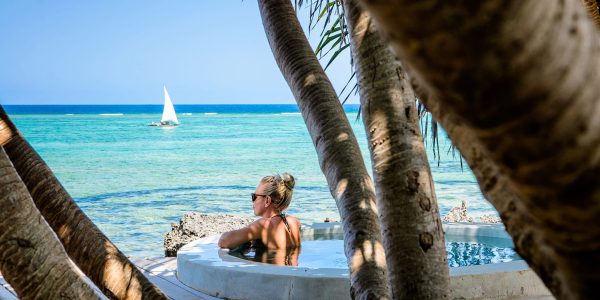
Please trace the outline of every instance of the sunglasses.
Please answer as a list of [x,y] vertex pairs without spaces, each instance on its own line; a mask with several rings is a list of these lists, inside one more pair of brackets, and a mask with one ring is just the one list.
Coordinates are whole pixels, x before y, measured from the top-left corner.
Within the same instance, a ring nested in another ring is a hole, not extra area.
[[259,195],[260,196],[265,197],[269,195],[264,195],[253,193],[251,193],[252,202],[256,202],[255,201]]

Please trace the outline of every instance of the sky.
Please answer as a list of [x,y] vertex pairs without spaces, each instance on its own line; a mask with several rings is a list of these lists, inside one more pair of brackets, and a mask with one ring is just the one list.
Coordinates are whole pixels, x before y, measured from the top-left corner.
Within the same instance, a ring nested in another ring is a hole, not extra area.
[[[265,35],[256,1],[227,0],[209,1],[203,0],[149,1],[129,0],[125,1],[107,0],[102,1],[0,0],[0,104],[163,104],[162,87],[166,85],[174,104],[243,104],[296,103],[275,62]],[[328,68],[327,72],[338,92],[345,85],[352,72],[347,52]],[[309,11],[303,7],[298,14],[306,32]],[[320,30],[310,32],[309,39],[314,49],[318,43]],[[352,96],[348,103],[358,103],[357,96]]]

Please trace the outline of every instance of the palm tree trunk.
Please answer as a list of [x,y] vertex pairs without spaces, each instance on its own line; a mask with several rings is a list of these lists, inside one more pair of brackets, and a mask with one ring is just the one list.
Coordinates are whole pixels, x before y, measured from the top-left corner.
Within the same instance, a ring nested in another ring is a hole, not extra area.
[[4,110],[0,106],[0,143],[4,148],[30,193],[36,206],[62,242],[67,253],[79,267],[100,289],[108,297],[116,299],[168,299],[162,292],[151,283],[144,276],[129,260],[94,224],[77,205],[65,190],[50,169],[29,144],[23,138]]
[[366,170],[357,142],[341,105],[331,84],[316,58],[304,34],[289,0],[258,0],[259,6],[266,34],[273,53],[278,64],[296,99],[318,154],[320,166],[327,179],[331,193],[335,199],[340,213],[344,230],[345,250],[350,270],[351,294],[352,298],[390,298],[387,285],[385,257],[377,215],[377,210],[373,184]]
[[498,211],[507,231],[512,238],[517,252],[541,278],[544,283],[553,293],[558,294],[560,286],[560,276],[556,271],[556,262],[552,253],[544,244],[535,226],[532,226],[533,220],[526,208],[522,206],[522,201],[509,185],[505,177],[500,174],[496,165],[485,155],[483,148],[470,130],[466,128],[452,116],[441,112],[438,105],[419,84],[413,80],[412,84],[420,101],[426,105],[430,112],[442,126],[471,169],[478,182],[485,197]]
[[581,0],[588,13],[589,17],[593,20],[594,24],[600,29],[600,14],[598,2],[597,0]]
[[430,169],[419,127],[416,99],[406,74],[382,39],[369,15],[360,9],[355,0],[344,0],[344,8],[349,27],[355,66],[360,87],[361,110],[372,159],[374,178],[388,268],[392,299],[449,299],[449,273],[442,227]]
[[101,299],[87,283],[70,261],[62,246],[35,206],[27,190],[2,147],[0,147],[0,208],[0,262],[0,270],[8,282],[15,290],[21,299]]
[[[420,82],[426,82],[443,115],[452,115],[481,145],[481,155],[497,167],[497,172],[506,179],[506,184],[517,196],[515,206],[527,212],[531,226],[538,238],[539,247],[547,250],[554,265],[544,270],[536,270],[542,279],[552,277],[556,284],[549,287],[558,298],[593,298],[597,293],[600,273],[589,269],[600,264],[600,226],[593,226],[600,218],[600,137],[600,119],[596,117],[600,106],[600,96],[597,88],[600,84],[600,40],[594,24],[586,17],[584,8],[576,0],[554,1],[496,1],[451,3],[446,1],[362,1],[363,5],[370,10],[397,53],[414,71]],[[490,182],[492,190],[497,182]]]

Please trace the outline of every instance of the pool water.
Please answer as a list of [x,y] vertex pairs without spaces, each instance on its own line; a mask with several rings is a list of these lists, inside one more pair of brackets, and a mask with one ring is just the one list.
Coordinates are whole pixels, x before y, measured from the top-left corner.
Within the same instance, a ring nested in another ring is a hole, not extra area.
[[[343,240],[339,239],[325,239],[321,240],[303,240],[301,249],[292,251],[257,251],[254,249],[248,249],[241,251],[234,251],[230,252],[231,255],[248,260],[279,265],[284,265],[311,268],[334,268],[338,269],[347,268],[347,261],[344,252]],[[521,259],[514,250],[511,241],[507,239],[491,238],[469,238],[446,235],[446,248],[449,267],[459,267],[507,262]]]

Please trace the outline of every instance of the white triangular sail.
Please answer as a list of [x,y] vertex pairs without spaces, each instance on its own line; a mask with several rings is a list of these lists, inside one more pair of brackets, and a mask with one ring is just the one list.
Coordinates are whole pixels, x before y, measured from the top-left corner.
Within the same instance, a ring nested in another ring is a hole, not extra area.
[[166,87],[164,87],[164,107],[162,116],[161,121],[161,123],[168,123],[179,124],[172,102],[168,93]]

